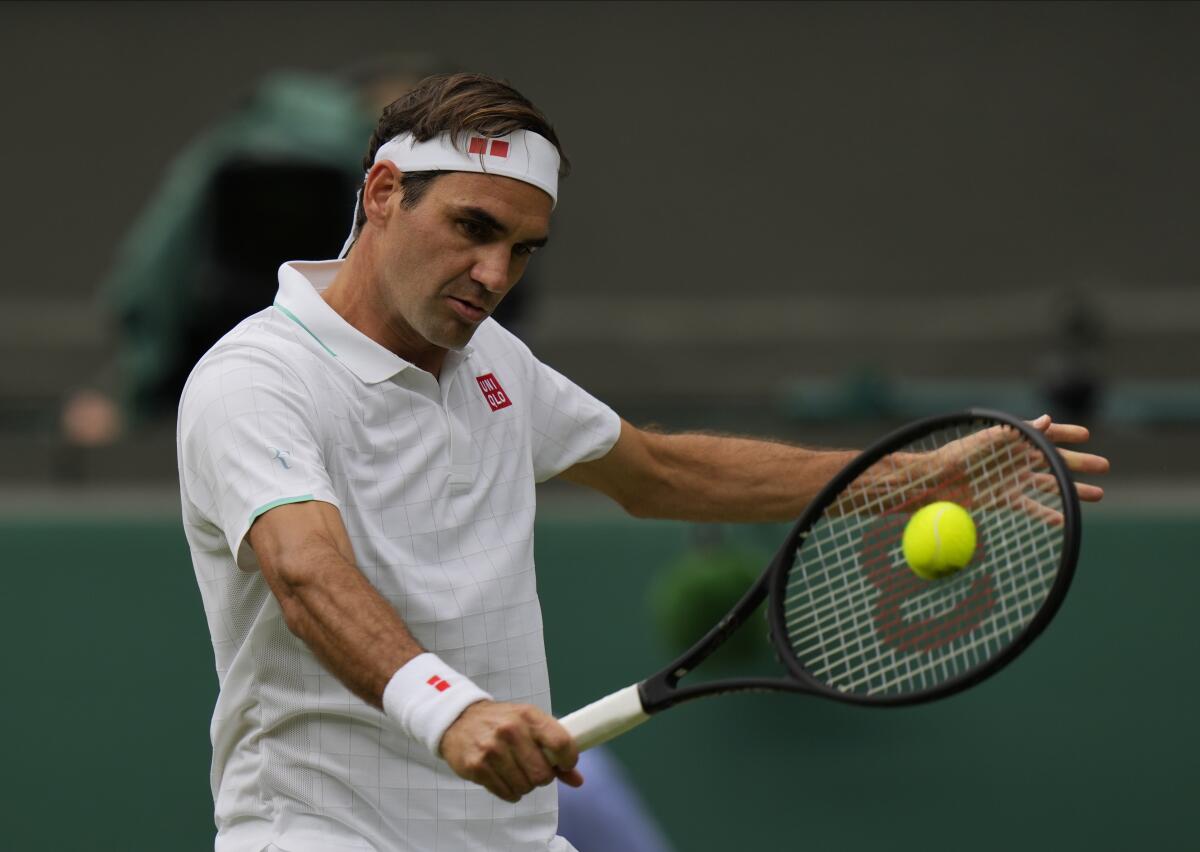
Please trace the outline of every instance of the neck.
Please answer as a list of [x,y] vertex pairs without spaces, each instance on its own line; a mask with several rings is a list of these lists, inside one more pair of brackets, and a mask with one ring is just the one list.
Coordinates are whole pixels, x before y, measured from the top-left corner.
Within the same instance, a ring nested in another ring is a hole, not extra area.
[[428,342],[400,316],[389,309],[385,297],[385,284],[377,272],[378,267],[372,260],[371,240],[360,238],[348,256],[331,284],[322,294],[323,299],[348,323],[374,341],[410,363],[439,378],[448,350]]

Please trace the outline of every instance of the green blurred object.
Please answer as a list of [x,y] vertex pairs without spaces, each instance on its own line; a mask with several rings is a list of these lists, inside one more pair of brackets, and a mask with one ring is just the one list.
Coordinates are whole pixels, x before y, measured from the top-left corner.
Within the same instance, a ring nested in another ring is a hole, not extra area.
[[[719,543],[695,546],[664,569],[656,579],[650,590],[650,601],[656,627],[674,655],[686,650],[711,628],[731,609],[766,567],[769,555],[740,546]],[[720,659],[727,663],[745,662],[768,650],[766,623],[756,613],[747,625],[733,634],[721,648]],[[756,618],[761,629],[755,629]]]
[[[198,136],[169,164],[163,179],[123,241],[102,289],[102,300],[120,328],[119,393],[127,416],[136,421],[173,413],[183,377],[206,345],[193,354],[192,325],[211,305],[214,272],[210,268],[216,222],[214,190],[227,166],[242,163],[292,163],[326,168],[344,175],[347,185],[343,207],[336,211],[340,225],[330,236],[335,251],[350,225],[354,183],[362,177],[361,156],[375,122],[355,90],[338,80],[318,74],[279,71],[267,76],[245,101]],[[236,319],[269,305],[274,288],[272,277],[262,301]],[[244,234],[246,249],[263,239],[262,232]]]

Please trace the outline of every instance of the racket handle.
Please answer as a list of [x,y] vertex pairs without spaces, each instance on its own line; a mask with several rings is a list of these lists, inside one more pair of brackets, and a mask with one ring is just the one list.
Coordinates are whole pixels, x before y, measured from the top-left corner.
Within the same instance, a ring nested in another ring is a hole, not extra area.
[[615,692],[571,713],[559,720],[576,741],[580,752],[603,743],[637,726],[649,718],[643,707],[638,690],[638,686],[634,684]]

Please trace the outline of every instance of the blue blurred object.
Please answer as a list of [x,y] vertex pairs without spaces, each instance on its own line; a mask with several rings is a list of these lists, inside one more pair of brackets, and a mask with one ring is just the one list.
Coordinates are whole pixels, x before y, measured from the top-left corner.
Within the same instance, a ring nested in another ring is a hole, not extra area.
[[582,753],[577,767],[586,779],[583,787],[575,789],[559,782],[560,821],[559,834],[571,842],[579,852],[671,852],[672,848],[636,793],[616,759],[605,749],[601,747]]

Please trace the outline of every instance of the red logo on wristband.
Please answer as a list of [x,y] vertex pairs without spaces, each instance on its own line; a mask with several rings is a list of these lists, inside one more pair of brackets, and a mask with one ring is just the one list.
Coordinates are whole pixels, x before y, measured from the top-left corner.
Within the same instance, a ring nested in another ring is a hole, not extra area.
[[451,684],[443,679],[439,675],[434,675],[426,682],[440,692],[442,692],[450,688]]

